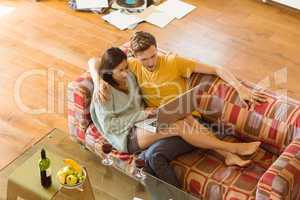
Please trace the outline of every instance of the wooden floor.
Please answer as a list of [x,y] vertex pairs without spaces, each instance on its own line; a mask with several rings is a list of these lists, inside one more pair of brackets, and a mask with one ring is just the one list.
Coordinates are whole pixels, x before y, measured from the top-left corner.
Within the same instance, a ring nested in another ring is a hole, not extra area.
[[[67,132],[66,97],[66,84],[86,69],[86,63],[89,57],[100,55],[107,47],[119,45],[128,40],[133,31],[119,31],[102,20],[96,14],[75,12],[67,8],[66,1],[58,0],[42,0],[38,3],[31,1],[23,1],[1,0],[0,5],[0,130],[0,169],[52,129],[56,127]],[[155,35],[161,48],[171,51],[212,64],[223,66],[230,70],[240,78],[247,79],[273,89],[287,89],[289,96],[300,100],[299,78],[300,74],[300,16],[299,12],[276,5],[263,4],[258,0],[186,0],[199,8],[181,20],[174,21],[164,29],[157,28],[148,24],[140,24],[136,30],[144,30],[149,31]],[[14,7],[13,11],[5,15],[1,15],[1,6]],[[48,107],[44,113],[28,113],[27,107],[35,110]],[[281,75],[288,74],[287,80]],[[61,92],[62,87],[65,92]]]

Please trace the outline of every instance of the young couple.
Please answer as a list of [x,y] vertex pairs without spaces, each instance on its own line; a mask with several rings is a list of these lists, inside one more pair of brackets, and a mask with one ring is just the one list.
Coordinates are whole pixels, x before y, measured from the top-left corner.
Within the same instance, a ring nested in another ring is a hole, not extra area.
[[97,128],[104,136],[117,150],[131,153],[137,153],[142,151],[142,155],[146,162],[149,171],[163,180],[176,186],[180,186],[173,170],[169,165],[170,161],[179,155],[193,150],[195,147],[214,150],[224,156],[226,165],[233,165],[244,166],[250,163],[250,160],[242,160],[238,155],[249,155],[255,153],[261,142],[241,143],[232,143],[220,140],[214,136],[211,132],[199,123],[190,115],[185,118],[174,123],[171,128],[164,129],[156,133],[151,133],[144,129],[135,127],[135,123],[153,116],[157,107],[184,92],[188,89],[187,79],[193,73],[197,73],[216,74],[233,86],[238,92],[240,97],[244,103],[249,102],[258,103],[266,101],[266,97],[261,93],[254,93],[244,86],[230,73],[223,68],[215,67],[193,61],[173,54],[163,55],[158,52],[155,37],[149,33],[140,31],[134,34],[130,41],[130,47],[134,55],[134,58],[127,58],[126,54],[120,49],[114,47],[106,50],[101,59],[94,58],[89,60],[89,68],[94,84],[94,91],[90,110],[92,119]]

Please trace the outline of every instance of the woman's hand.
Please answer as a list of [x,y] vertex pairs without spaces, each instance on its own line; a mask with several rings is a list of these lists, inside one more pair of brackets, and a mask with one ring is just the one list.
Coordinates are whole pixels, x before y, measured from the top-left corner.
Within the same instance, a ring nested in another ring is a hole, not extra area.
[[153,107],[149,107],[144,110],[144,111],[146,114],[147,118],[150,118],[156,116],[157,112],[157,108]]
[[109,96],[110,98],[110,85],[102,79],[100,79],[98,84],[95,84],[94,88],[95,96],[94,96],[95,98],[103,103],[108,101],[110,100]]
[[96,69],[98,69],[100,65],[101,61],[99,58],[90,58],[88,61],[88,65]]
[[94,91],[95,93],[94,98],[104,103],[105,102],[109,100],[110,94],[110,85],[102,79],[99,76],[97,68],[98,69],[99,69],[101,60],[97,58],[91,58],[90,60],[89,58],[88,64],[90,71],[94,84]]

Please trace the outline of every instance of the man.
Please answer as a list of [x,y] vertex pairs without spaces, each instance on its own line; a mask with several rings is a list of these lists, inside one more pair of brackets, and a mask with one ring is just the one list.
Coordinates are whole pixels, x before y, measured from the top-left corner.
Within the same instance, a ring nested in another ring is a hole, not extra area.
[[[141,31],[134,34],[130,41],[130,47],[134,56],[133,58],[129,58],[128,61],[129,69],[135,74],[143,96],[146,102],[149,107],[157,107],[189,89],[187,79],[193,73],[213,74],[218,76],[231,85],[236,89],[240,97],[243,101],[244,105],[248,106],[248,103],[258,103],[266,101],[266,96],[262,93],[254,92],[249,89],[240,83],[240,81],[236,79],[234,75],[224,68],[215,66],[212,66],[185,58],[179,56],[174,54],[163,55],[158,53],[156,40],[154,36],[146,32]],[[103,81],[99,90],[100,99],[103,101],[107,100],[108,85]]]
[[[129,68],[135,75],[145,101],[148,107],[158,107],[175,97],[189,89],[187,79],[193,73],[200,73],[217,75],[230,84],[237,90],[243,103],[247,106],[249,102],[266,102],[266,97],[261,93],[253,92],[244,86],[229,72],[223,68],[211,66],[203,63],[198,62],[172,54],[164,55],[158,53],[155,37],[149,33],[141,31],[135,33],[130,42],[130,46],[134,57],[128,59],[128,64]],[[146,160],[149,171],[158,177],[167,182],[176,186],[180,186],[173,170],[168,163],[179,155],[187,153],[195,148],[178,137],[170,137],[158,141],[153,144],[140,155]],[[104,81],[99,80],[99,85],[95,85],[96,91],[98,90],[99,96],[101,101],[106,101],[110,90],[109,85],[105,84]],[[97,61],[90,60],[88,65],[97,65]],[[91,71],[95,77],[96,72]]]

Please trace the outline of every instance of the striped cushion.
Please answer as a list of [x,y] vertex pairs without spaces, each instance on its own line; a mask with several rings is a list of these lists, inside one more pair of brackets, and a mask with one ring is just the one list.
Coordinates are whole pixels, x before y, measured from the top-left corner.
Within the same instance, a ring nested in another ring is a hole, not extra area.
[[[212,75],[194,74],[190,81],[193,87],[194,85],[201,84],[198,101],[198,110],[203,114],[203,118],[220,126],[228,127],[228,131],[244,140],[259,140],[263,142],[266,149],[279,155],[294,138],[300,137],[300,103],[290,99],[284,99],[277,96],[270,91],[266,91],[269,101],[260,105],[252,105],[250,109],[243,106],[236,90],[221,79]],[[252,85],[244,82],[245,86],[257,91],[259,90]]]

